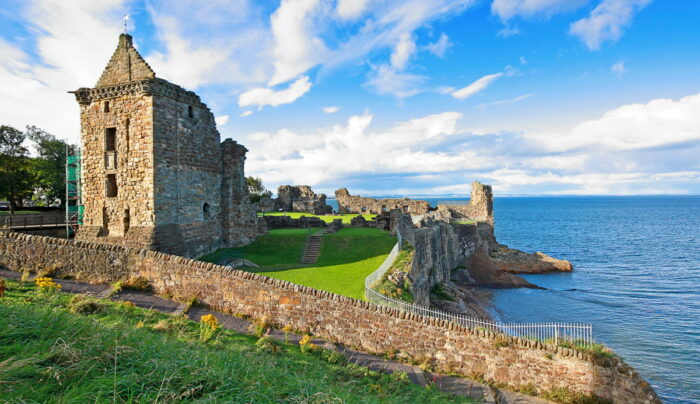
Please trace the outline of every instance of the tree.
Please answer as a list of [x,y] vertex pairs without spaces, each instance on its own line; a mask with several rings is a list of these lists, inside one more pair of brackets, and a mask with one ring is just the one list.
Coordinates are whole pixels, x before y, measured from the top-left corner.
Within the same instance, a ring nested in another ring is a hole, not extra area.
[[35,179],[35,187],[41,190],[48,201],[60,200],[61,206],[65,206],[65,168],[67,153],[73,154],[75,151],[75,146],[69,145],[64,141],[56,138],[54,135],[34,126],[26,126],[26,137],[34,143],[34,147],[37,157],[34,161],[33,168]]
[[250,200],[253,204],[259,202],[261,198],[271,197],[273,193],[265,188],[260,177],[251,177],[253,176],[245,178],[248,191],[250,195]]
[[20,205],[22,207],[22,200],[31,195],[34,188],[34,177],[32,171],[32,161],[27,154],[29,152],[23,144],[27,136],[20,131],[10,126],[2,125],[0,128],[0,197],[7,199],[10,203],[10,212],[14,213]]

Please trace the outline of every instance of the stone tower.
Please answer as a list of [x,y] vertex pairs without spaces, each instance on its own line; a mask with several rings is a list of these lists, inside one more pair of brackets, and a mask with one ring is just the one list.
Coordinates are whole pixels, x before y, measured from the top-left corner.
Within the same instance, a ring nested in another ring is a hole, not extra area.
[[159,78],[134,47],[131,35],[121,34],[118,46],[94,88],[81,88],[74,92],[80,107],[81,127],[84,222],[77,235],[78,239],[127,245],[191,257],[196,257],[224,246],[235,246],[248,243],[264,230],[259,227],[254,206],[249,203],[244,177],[245,147],[231,140],[221,142],[212,113],[196,94]]

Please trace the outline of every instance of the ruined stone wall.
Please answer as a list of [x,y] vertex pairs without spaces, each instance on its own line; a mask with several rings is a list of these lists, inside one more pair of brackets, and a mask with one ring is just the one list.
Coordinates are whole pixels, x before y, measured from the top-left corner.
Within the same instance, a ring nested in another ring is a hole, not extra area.
[[437,210],[449,212],[453,218],[460,219],[466,219],[478,221],[487,222],[493,225],[494,221],[493,214],[493,197],[491,185],[485,185],[478,182],[473,182],[471,192],[470,203],[467,205],[439,205]]
[[158,83],[163,87],[154,97],[153,111],[154,115],[153,152],[155,156],[155,201],[154,206],[158,236],[154,244],[156,250],[184,256],[200,256],[221,246],[222,221],[221,210],[222,159],[219,134],[216,128],[213,115],[197,96],[169,83]]
[[586,394],[592,393],[617,403],[660,403],[653,390],[635,371],[620,359],[595,359],[585,352],[463,327],[437,319],[419,316],[247,272],[156,252],[117,246],[0,232],[0,266],[16,271],[26,268],[37,270],[51,266],[57,268],[57,276],[68,276],[84,281],[107,283],[139,276],[146,278],[158,293],[168,293],[176,296],[193,297],[217,310],[233,314],[239,313],[258,318],[265,316],[274,324],[285,325],[373,353],[381,354],[391,350],[418,361],[430,361],[437,371],[473,376],[478,375],[487,380],[515,388],[530,385],[541,391],[563,388]]
[[396,209],[416,215],[422,215],[428,213],[430,209],[430,204],[426,201],[403,198],[399,199],[393,198],[377,200],[377,199],[350,195],[349,191],[345,187],[334,191],[339,208],[337,212],[341,214],[354,213],[372,213],[376,214],[383,213]]
[[326,194],[317,194],[308,186],[301,186],[283,185],[278,187],[276,205],[277,209],[289,212],[301,212],[320,215],[332,213],[332,207],[326,204]]
[[248,190],[245,180],[244,166],[247,149],[230,138],[221,143],[222,157],[222,181],[221,190],[222,210],[221,214],[223,237],[222,243],[227,246],[240,246],[252,242],[257,236],[266,233],[265,221],[257,218],[256,206],[250,202]]

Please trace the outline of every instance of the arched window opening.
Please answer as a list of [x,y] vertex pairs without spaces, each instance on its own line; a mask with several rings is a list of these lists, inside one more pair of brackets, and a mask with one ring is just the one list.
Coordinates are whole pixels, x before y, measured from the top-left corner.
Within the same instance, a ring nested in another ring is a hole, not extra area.
[[203,216],[204,220],[209,220],[211,217],[210,209],[210,205],[208,203],[204,203],[203,206]]

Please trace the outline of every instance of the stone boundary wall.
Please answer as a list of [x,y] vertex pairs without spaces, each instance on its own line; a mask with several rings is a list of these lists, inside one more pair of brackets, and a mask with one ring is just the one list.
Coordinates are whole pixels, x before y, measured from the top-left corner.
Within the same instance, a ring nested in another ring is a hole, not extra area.
[[586,353],[533,341],[499,335],[484,330],[470,329],[437,319],[408,313],[251,273],[177,256],[141,249],[82,241],[74,241],[13,233],[0,233],[0,267],[17,271],[27,268],[34,271],[50,267],[55,268],[57,277],[70,277],[83,281],[107,283],[139,276],[149,280],[156,292],[195,298],[219,311],[235,314],[239,313],[258,318],[266,316],[276,325],[290,325],[295,329],[379,355],[393,349],[402,357],[429,363],[439,372],[453,372],[467,376],[476,377],[513,387],[530,385],[542,391],[565,388],[586,394],[592,393],[617,403],[660,403],[653,390],[635,371],[620,359],[595,359]]
[[318,217],[308,216],[303,216],[297,219],[288,216],[284,216],[268,215],[261,218],[264,219],[268,229],[298,228],[326,227],[328,224]]

